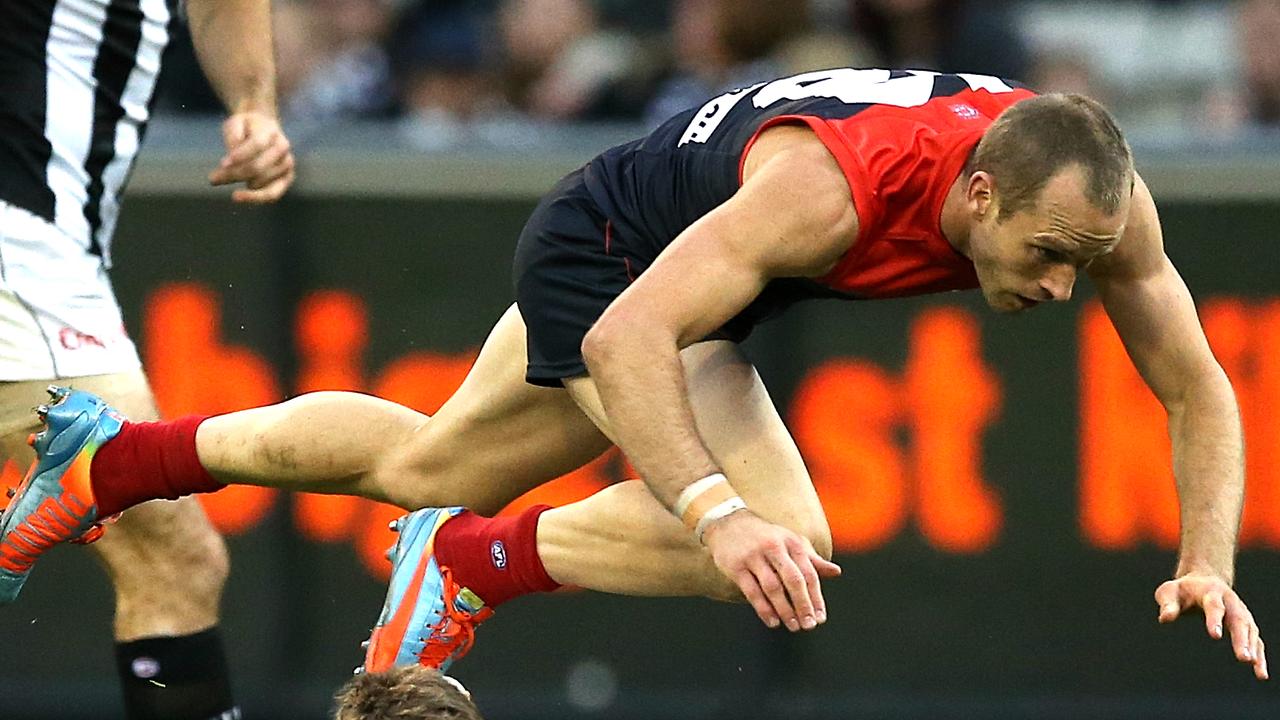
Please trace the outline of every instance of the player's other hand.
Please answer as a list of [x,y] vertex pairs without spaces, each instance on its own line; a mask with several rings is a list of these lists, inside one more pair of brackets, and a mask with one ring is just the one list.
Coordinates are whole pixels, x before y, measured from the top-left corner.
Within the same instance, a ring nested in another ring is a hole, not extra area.
[[841,569],[818,554],[807,539],[779,525],[769,523],[748,510],[741,510],[714,522],[705,532],[704,541],[717,567],[737,585],[762,621],[771,629],[783,624],[792,631],[810,630],[827,621],[827,614],[819,578],[839,576]]
[[234,202],[261,204],[277,201],[292,184],[295,176],[295,160],[288,140],[275,116],[259,111],[246,111],[233,114],[224,121],[222,128],[226,151],[218,166],[208,176],[209,182],[215,186],[243,183],[245,187],[237,189],[231,194]]
[[1188,574],[1161,584],[1153,594],[1159,607],[1158,622],[1167,623],[1176,620],[1184,611],[1197,607],[1203,611],[1208,634],[1215,639],[1224,638],[1224,628],[1229,633],[1235,656],[1239,661],[1251,664],[1256,677],[1261,680],[1268,679],[1265,647],[1255,620],[1243,601],[1224,579],[1215,575],[1201,574]]

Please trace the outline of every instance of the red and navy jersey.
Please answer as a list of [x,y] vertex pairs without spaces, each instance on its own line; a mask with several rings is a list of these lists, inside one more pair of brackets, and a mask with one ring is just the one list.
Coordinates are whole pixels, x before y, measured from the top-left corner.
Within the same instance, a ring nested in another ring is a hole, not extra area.
[[781,294],[862,298],[892,297],[978,287],[972,264],[952,249],[938,225],[945,196],[982,134],[1005,108],[1034,94],[1016,83],[984,75],[840,68],[802,74],[726,93],[667,121],[647,137],[606,151],[584,167],[584,179],[595,201],[612,223],[615,240],[642,270],[684,229],[732,196],[740,185],[741,163],[758,133],[781,122],[808,124],[836,158],[849,183],[861,227],[855,244],[830,273],[813,281],[787,280]]

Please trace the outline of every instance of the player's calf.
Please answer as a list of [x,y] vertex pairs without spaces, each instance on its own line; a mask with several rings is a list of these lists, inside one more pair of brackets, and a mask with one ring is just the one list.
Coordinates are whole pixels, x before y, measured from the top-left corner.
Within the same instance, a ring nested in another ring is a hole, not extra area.
[[179,501],[145,503],[126,512],[103,538],[92,546],[110,577],[116,594],[116,637],[121,640],[163,635],[185,635],[207,629],[217,623],[219,603],[230,565],[225,543],[209,522],[194,498]]
[[125,513],[119,523],[94,547],[112,579],[116,595],[116,659],[128,718],[137,720],[189,718],[195,720],[238,717],[221,639],[217,626],[219,602],[229,568],[226,547],[193,498],[179,501],[146,503]]
[[406,443],[429,417],[395,403],[356,392],[311,392],[277,404],[205,419],[199,426],[199,458],[203,466],[223,482],[279,487],[290,490],[350,494],[399,504],[403,498],[397,498],[374,472],[384,458]]
[[[116,653],[128,715],[132,720],[202,720],[239,717],[231,694],[224,651],[216,628],[219,596],[229,568],[224,545],[194,500],[152,504],[129,511],[96,548],[112,580],[116,595]],[[10,598],[17,593],[36,559],[55,542],[83,539],[120,508],[106,503],[90,475],[99,451],[119,433],[124,421],[102,401],[89,393],[52,389],[50,405],[39,410],[44,427],[33,437],[37,460],[29,476],[14,492],[0,524],[0,588]],[[139,412],[148,412],[149,396],[119,395]]]

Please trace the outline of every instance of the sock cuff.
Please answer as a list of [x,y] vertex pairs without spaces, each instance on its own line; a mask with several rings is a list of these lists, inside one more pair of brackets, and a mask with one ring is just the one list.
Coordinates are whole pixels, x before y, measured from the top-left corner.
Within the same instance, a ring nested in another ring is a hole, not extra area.
[[[186,472],[189,477],[198,478],[200,486],[195,492],[206,492],[220,489],[226,485],[218,481],[207,471],[199,459],[196,446],[196,434],[199,426],[213,416],[207,415],[187,415],[171,421],[172,436],[176,441],[184,443],[185,451],[176,455],[174,459],[176,465],[175,472]],[[188,494],[191,489],[184,488]]]
[[221,636],[216,626],[207,630],[187,635],[150,637],[116,644],[117,666],[124,698],[125,716],[128,720],[240,720],[241,714],[232,694]]
[[158,636],[116,643],[115,650],[118,663],[122,671],[141,681],[180,684],[206,681],[211,677],[225,677],[228,673],[223,642],[218,628],[214,627],[207,630],[185,636]]
[[540,592],[549,592],[557,589],[562,586],[550,576],[536,551],[537,526],[543,513],[553,508],[549,505],[541,504],[530,507],[518,519],[518,536],[527,538],[536,560],[524,566],[526,577],[522,578],[526,586],[533,590]]
[[526,509],[515,515],[487,518],[464,510],[440,526],[433,549],[439,565],[452,569],[456,582],[474,592],[491,607],[496,607],[515,597],[534,592],[547,592],[561,587],[547,572],[537,551],[537,528],[540,517],[551,506],[537,505]]
[[110,516],[146,501],[157,499],[173,500],[189,494],[216,491],[226,486],[211,475],[200,462],[196,449],[196,430],[209,416],[189,415],[175,420],[152,422],[125,422],[116,436],[97,451],[91,462],[91,483],[100,518]]

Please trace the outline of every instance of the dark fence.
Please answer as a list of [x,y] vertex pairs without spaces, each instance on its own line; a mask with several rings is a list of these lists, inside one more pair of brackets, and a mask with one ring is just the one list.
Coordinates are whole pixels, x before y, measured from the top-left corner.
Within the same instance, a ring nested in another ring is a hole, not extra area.
[[[797,437],[827,508],[846,573],[825,586],[833,619],[823,630],[801,637],[763,630],[747,608],[694,599],[631,599],[576,593],[514,601],[481,630],[477,648],[456,670],[490,718],[983,718],[1278,717],[1280,696],[1232,660],[1226,643],[1209,641],[1198,618],[1159,627],[1151,592],[1172,571],[1178,526],[1162,413],[1138,380],[1086,286],[1078,302],[1007,319],[985,311],[974,293],[875,303],[814,303],[761,328],[747,345]],[[117,241],[117,288],[166,413],[222,411],[275,401],[311,389],[364,389],[431,412],[458,383],[491,324],[511,301],[511,247],[533,200],[301,195],[267,210],[235,210],[200,197],[138,197],[130,201]],[[330,694],[360,660],[359,646],[381,605],[390,509],[362,501],[233,489],[210,499],[209,511],[231,539],[234,570],[223,605],[236,683],[250,718],[321,718]],[[1272,202],[1180,202],[1162,207],[1170,254],[1200,302],[1204,323],[1242,401],[1248,428],[1250,485],[1237,584],[1267,635],[1280,629],[1280,423],[1273,410],[1280,402],[1280,206]],[[0,718],[103,718],[118,707],[109,651],[110,592],[86,551],[62,548],[41,564],[17,605],[0,612]],[[612,455],[543,491],[539,498],[568,502],[622,476],[623,463]]]

